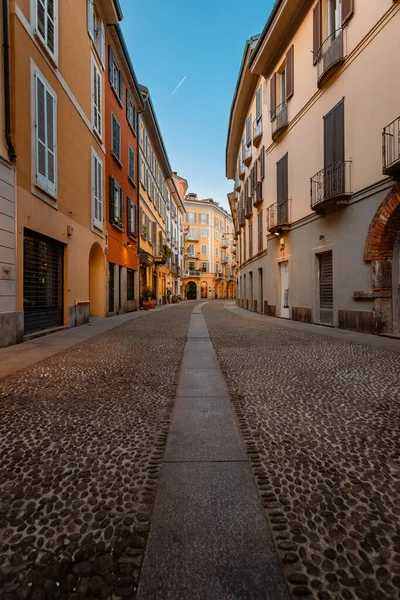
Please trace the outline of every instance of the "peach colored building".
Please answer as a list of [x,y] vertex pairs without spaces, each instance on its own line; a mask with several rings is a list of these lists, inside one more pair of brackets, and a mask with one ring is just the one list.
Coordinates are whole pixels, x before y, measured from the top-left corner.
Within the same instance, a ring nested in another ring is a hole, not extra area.
[[139,306],[139,253],[138,230],[139,220],[138,197],[138,115],[143,109],[143,100],[119,24],[107,27],[106,38],[106,63],[107,81],[105,89],[105,145],[107,150],[106,159],[106,180],[107,198],[105,211],[106,229],[107,283],[107,314],[137,310]]
[[117,0],[90,0],[79,2],[66,2],[62,0],[19,0],[11,3],[11,35],[13,42],[12,60],[13,80],[12,84],[14,135],[16,151],[17,185],[17,310],[23,312],[23,333],[30,334],[63,326],[72,327],[88,321],[89,315],[106,316],[106,279],[104,207],[105,203],[105,143],[104,92],[106,75],[105,26],[117,24],[122,16]]
[[247,42],[231,109],[226,156],[227,177],[234,180],[234,191],[229,196],[238,240],[239,282],[238,302],[243,307],[279,317],[376,333],[400,331],[399,273],[400,231],[400,104],[400,79],[396,77],[399,55],[400,3],[389,0],[322,0],[314,1],[277,0],[262,34]]
[[196,194],[190,193],[185,196],[186,219],[184,251],[184,267],[182,280],[184,289],[184,295],[187,299],[226,298],[236,298],[236,277],[235,260],[236,244],[234,240],[234,231],[232,219],[225,209],[212,199],[199,199]]

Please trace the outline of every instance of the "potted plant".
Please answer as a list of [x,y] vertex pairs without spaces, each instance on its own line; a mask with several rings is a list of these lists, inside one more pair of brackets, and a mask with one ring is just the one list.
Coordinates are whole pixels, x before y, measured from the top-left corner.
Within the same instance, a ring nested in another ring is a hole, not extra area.
[[154,309],[156,307],[157,303],[156,297],[155,299],[153,295],[152,294],[150,301],[150,309]]
[[115,216],[113,220],[113,224],[119,228],[122,228],[123,224],[122,220],[120,216]]
[[170,247],[168,245],[164,244],[163,247],[163,252],[165,257],[170,258],[172,257],[172,251]]
[[150,287],[146,286],[142,289],[141,299],[142,305],[142,306],[145,311],[148,311],[152,306],[152,291]]

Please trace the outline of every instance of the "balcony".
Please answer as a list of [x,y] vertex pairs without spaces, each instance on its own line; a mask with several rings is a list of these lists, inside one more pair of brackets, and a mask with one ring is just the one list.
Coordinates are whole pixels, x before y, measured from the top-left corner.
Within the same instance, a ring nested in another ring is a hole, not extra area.
[[221,248],[225,248],[224,249],[229,247],[229,242],[225,237],[224,239],[224,234],[221,242]]
[[252,141],[248,142],[245,148],[245,153],[244,164],[247,166],[249,166],[251,162],[252,158],[252,146],[251,142]]
[[291,226],[290,207],[290,201],[288,198],[278,205],[278,203],[274,203],[267,208],[267,229],[270,233],[277,234],[290,230]]
[[221,259],[221,263],[226,264],[230,263],[229,262],[229,258],[228,257],[224,257]]
[[193,232],[189,231],[186,236],[186,240],[191,241],[198,241],[199,239],[197,232]]
[[344,161],[335,163],[317,173],[311,180],[311,208],[318,213],[323,213],[330,209],[336,208],[347,204],[348,200],[352,193],[351,170],[352,161]]
[[154,263],[157,264],[166,264],[168,256],[167,254],[165,245],[161,245],[163,246],[157,246],[154,258]]
[[253,211],[252,197],[250,196],[246,199],[245,203],[245,207],[244,211],[245,215],[245,218],[248,219],[252,217]]
[[272,138],[275,142],[283,133],[287,129],[288,125],[288,106],[287,102],[283,102],[271,113],[272,129]]
[[239,179],[243,181],[245,178],[245,169],[244,162],[245,161],[241,160],[239,162]]
[[263,131],[263,127],[262,116],[261,116],[256,119],[255,120],[253,124],[253,144],[256,148],[260,145],[262,138]]
[[201,277],[201,271],[197,270],[187,270],[185,276],[188,277]]
[[245,227],[245,212],[243,208],[239,210],[239,226],[241,227]]
[[263,202],[262,185],[262,181],[257,181],[255,191],[253,197],[253,203],[254,207],[258,207]]
[[321,88],[341,66],[345,60],[344,33],[342,28],[339,28],[326,39],[320,48],[317,57],[317,82],[318,88]]
[[238,178],[236,178],[235,183],[234,191],[237,192],[239,192],[241,188],[241,180]]
[[224,276],[223,272],[219,272],[221,271],[215,273],[215,280],[220,280],[224,278]]
[[400,179],[400,117],[384,128],[383,133],[383,174],[391,176],[395,179]]

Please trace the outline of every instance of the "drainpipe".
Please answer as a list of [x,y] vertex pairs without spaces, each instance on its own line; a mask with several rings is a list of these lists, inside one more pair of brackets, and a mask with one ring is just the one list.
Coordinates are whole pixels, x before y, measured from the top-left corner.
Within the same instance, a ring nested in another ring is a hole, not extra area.
[[12,140],[11,131],[11,80],[10,57],[10,41],[9,18],[9,0],[3,0],[2,4],[3,10],[3,46],[4,50],[3,59],[4,81],[4,100],[5,122],[5,136],[8,149],[9,161],[14,162],[16,158],[16,154]]

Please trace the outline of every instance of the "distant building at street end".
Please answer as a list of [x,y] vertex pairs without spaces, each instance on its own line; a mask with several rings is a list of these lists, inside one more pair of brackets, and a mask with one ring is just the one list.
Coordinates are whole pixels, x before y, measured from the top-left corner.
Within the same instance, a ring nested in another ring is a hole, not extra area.
[[234,189],[228,196],[235,224],[235,234],[238,244],[238,305],[246,309],[282,318],[373,333],[400,333],[400,103],[400,79],[392,75],[397,72],[399,55],[400,3],[396,1],[364,2],[360,0],[310,0],[300,3],[294,0],[277,0],[261,35],[247,40],[231,108],[226,149],[226,174],[234,183]]
[[184,264],[183,280],[185,297],[189,299],[226,298],[236,298],[236,246],[232,219],[225,209],[212,199],[199,199],[196,194],[191,193],[185,196],[186,220],[183,252]]

